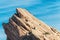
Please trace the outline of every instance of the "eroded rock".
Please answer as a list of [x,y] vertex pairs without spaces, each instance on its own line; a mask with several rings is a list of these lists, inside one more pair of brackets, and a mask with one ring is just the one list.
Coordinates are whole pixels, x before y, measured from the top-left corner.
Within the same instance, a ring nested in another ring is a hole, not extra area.
[[54,29],[50,27],[46,24],[44,23],[40,20],[39,20],[32,15],[26,10],[21,8],[17,8],[17,13],[12,16],[9,20],[9,23],[3,23],[3,25],[5,32],[7,36],[7,40],[60,40],[60,32],[59,32]]

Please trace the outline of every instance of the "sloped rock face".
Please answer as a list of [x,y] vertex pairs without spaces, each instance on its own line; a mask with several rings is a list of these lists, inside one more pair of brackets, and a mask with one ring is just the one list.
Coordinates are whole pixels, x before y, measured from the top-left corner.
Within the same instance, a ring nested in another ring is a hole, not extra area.
[[50,27],[44,23],[40,20],[39,20],[32,15],[26,10],[21,8],[17,8],[17,13],[12,16],[9,20],[9,23],[3,23],[3,25],[5,32],[7,36],[7,40],[60,40],[60,32],[57,31],[57,30]]

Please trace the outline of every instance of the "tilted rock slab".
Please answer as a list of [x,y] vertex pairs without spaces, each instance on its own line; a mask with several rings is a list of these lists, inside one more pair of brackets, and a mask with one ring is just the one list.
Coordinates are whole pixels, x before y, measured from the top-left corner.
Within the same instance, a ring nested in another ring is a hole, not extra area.
[[59,32],[55,29],[50,27],[46,24],[44,23],[40,20],[39,20],[32,15],[26,10],[21,8],[17,8],[17,13],[12,16],[9,20],[9,23],[3,23],[3,25],[5,32],[7,36],[7,40],[60,40],[60,32]]

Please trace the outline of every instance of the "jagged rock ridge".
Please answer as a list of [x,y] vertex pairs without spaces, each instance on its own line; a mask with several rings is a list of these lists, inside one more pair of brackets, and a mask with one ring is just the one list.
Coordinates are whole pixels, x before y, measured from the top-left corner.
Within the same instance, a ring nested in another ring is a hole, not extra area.
[[44,23],[40,20],[39,20],[32,15],[26,10],[21,8],[17,8],[17,13],[12,16],[9,20],[9,23],[3,23],[3,25],[5,32],[7,36],[7,40],[60,40],[60,32],[57,31],[57,30],[50,27]]

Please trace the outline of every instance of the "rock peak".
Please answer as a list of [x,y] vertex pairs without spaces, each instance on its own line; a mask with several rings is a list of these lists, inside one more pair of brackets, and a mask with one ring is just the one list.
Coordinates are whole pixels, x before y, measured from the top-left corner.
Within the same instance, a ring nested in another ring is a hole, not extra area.
[[3,25],[5,32],[7,36],[7,40],[60,40],[60,32],[59,32],[55,29],[50,27],[46,24],[40,20],[39,20],[29,13],[26,9],[19,8],[15,9],[17,10],[17,13],[12,16],[9,20],[9,23],[3,23]]

